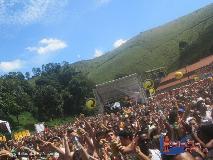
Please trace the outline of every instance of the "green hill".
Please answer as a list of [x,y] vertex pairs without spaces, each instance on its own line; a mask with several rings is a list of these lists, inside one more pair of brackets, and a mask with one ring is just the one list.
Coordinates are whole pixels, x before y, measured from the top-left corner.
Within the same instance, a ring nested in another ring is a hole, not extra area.
[[190,64],[205,56],[209,55],[213,53],[213,4],[211,4],[190,14],[182,17],[169,23],[147,31],[141,33],[126,42],[125,44],[118,48],[107,53],[100,57],[90,60],[82,61],[71,64],[79,71],[81,71],[88,76],[88,78],[92,80],[97,83],[99,83],[113,79],[119,74],[123,75],[128,74],[135,73],[143,74],[147,70],[162,66],[166,67],[168,72],[175,70],[185,65]]

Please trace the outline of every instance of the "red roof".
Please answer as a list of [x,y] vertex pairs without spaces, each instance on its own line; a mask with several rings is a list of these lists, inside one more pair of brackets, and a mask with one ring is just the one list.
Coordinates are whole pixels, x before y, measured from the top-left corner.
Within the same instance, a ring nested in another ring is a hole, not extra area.
[[175,72],[179,71],[183,73],[184,74],[185,74],[187,70],[187,73],[194,71],[205,66],[210,65],[213,61],[213,55],[212,55],[210,56],[209,56],[205,58],[204,58],[197,62],[193,64],[180,69],[174,72],[170,73],[165,77],[161,80],[161,83],[175,78]]
[[166,84],[164,85],[160,85],[157,90],[162,90],[176,85],[187,81],[193,79],[195,75],[190,75],[188,78],[188,76],[183,78],[179,80],[176,80],[175,77],[175,72],[179,71],[183,73],[184,75],[186,72],[189,73],[198,69],[202,68],[202,67],[210,65],[212,62],[213,64],[213,55],[212,55],[210,56],[209,56],[205,58],[204,58],[197,62],[193,64],[180,69],[174,72],[170,73],[165,77],[162,79],[160,83],[167,83],[165,82],[173,79],[174,79],[174,81]]
[[186,82],[186,81],[194,79],[195,75],[191,75],[191,76],[183,78],[179,80],[174,81],[172,82],[158,87],[157,90],[161,90],[174,86],[179,84],[182,83]]

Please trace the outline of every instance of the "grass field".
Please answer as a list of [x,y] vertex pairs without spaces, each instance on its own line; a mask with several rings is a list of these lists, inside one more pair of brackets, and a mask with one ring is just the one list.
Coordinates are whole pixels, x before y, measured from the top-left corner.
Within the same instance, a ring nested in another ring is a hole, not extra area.
[[[13,128],[11,129],[15,131],[20,130],[27,129],[31,131],[35,131],[34,124],[38,123],[38,120],[35,119],[32,114],[28,112],[26,112],[22,113],[19,117],[19,125],[16,126],[16,128]],[[58,126],[58,125],[66,123],[71,122],[74,120],[74,117],[70,117],[72,116],[68,117],[65,117],[56,119],[46,122],[45,121],[45,126],[51,127]],[[17,124],[17,120],[12,115],[12,117],[16,124]]]
[[[82,61],[72,64],[77,70],[81,71],[87,75],[90,79],[97,83],[99,83],[110,80],[114,79],[118,74],[128,74],[137,73],[143,75],[144,71],[158,67],[165,66],[168,73],[188,64],[190,64],[196,61],[200,58],[204,57],[213,53],[213,4],[210,5],[205,7],[190,14],[185,16],[166,24],[150,30],[141,33],[126,42],[125,44],[118,48],[107,53],[100,57],[90,60]],[[180,49],[180,45],[183,41],[186,45]]]

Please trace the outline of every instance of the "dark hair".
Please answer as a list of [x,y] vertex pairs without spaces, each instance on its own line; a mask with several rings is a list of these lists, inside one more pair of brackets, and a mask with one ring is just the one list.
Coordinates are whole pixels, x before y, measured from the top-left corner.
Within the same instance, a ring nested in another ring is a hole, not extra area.
[[82,160],[82,155],[81,150],[76,150],[73,155],[73,160]]
[[145,116],[149,116],[150,114],[150,110],[146,110],[145,112]]
[[107,130],[106,133],[107,134],[111,132],[115,133],[114,132],[113,130]]
[[207,143],[208,142],[212,139],[213,139],[212,130],[213,132],[213,124],[208,124],[204,125],[201,125],[198,130],[198,135],[201,139],[202,138],[203,141]]
[[178,116],[177,111],[174,110],[170,112],[168,121],[170,124],[174,124],[176,122],[177,116]]
[[150,137],[152,140],[154,136],[158,135],[158,128],[154,128],[150,133]]
[[132,139],[133,135],[133,133],[131,131],[127,130],[124,130],[120,131],[118,135],[119,137],[128,138]]
[[141,130],[137,133],[144,134],[148,134],[149,130],[149,128],[148,124],[144,124],[141,128]]
[[[98,137],[105,136],[107,132],[105,131],[99,131],[97,132],[96,133],[96,137]],[[108,131],[108,133],[109,133],[109,132]]]
[[173,160],[176,155],[170,155],[162,154],[162,160]]
[[115,134],[116,135],[114,131],[112,130],[107,130],[106,133],[106,135],[111,132]]
[[49,141],[53,142],[54,140],[59,141],[61,141],[61,138],[57,136],[50,138]]
[[201,154],[195,151],[192,151],[191,155],[195,158],[198,157],[202,159],[203,159],[203,158]]
[[138,131],[135,136],[139,136],[138,145],[139,146],[141,151],[146,155],[148,156],[150,154],[149,150],[150,142],[148,139],[142,139],[141,135],[146,134],[148,134],[146,130],[141,130],[143,131]]
[[139,145],[140,149],[144,154],[148,156],[150,154],[149,149],[149,145],[145,140],[140,140],[138,143],[138,147]]

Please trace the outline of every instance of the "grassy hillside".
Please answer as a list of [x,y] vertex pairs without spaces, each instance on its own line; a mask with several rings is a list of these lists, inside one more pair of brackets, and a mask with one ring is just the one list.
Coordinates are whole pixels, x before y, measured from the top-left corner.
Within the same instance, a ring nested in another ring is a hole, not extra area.
[[77,62],[71,65],[77,69],[81,71],[87,75],[90,79],[97,83],[110,80],[115,78],[119,74],[129,74],[137,72],[137,73],[142,74],[147,70],[157,67],[165,66],[168,72],[175,70],[187,64],[192,63],[196,61],[200,58],[204,57],[213,53],[213,3],[207,6],[190,14],[185,16],[166,24],[150,30],[141,33],[129,40],[125,44],[118,48],[100,57],[90,60]]

